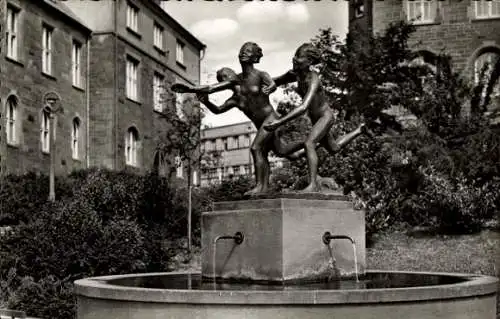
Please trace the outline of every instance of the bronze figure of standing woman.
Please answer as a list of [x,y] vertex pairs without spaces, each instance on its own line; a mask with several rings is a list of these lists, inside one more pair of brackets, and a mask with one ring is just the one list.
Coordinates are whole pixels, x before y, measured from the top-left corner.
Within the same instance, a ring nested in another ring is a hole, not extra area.
[[[243,72],[235,76],[226,76],[224,79],[222,73],[220,79],[227,80],[217,84],[205,86],[191,87],[179,84],[172,85],[172,90],[178,92],[190,92],[197,93],[201,101],[215,113],[222,113],[232,107],[237,107],[248,116],[258,129],[257,134],[251,146],[251,152],[254,162],[254,166],[256,181],[256,187],[245,194],[250,195],[267,192],[269,185],[270,166],[268,159],[268,152],[273,149],[280,155],[290,154],[303,147],[302,143],[291,145],[284,150],[277,145],[274,133],[264,129],[263,126],[279,117],[273,108],[269,100],[269,94],[276,90],[276,85],[271,77],[267,73],[254,68],[254,64],[258,63],[263,55],[262,50],[256,43],[250,42],[246,42],[241,48],[239,54],[239,61]],[[220,91],[230,89],[234,92],[233,99],[225,102],[230,102],[220,107],[216,107],[208,101],[207,94]]]

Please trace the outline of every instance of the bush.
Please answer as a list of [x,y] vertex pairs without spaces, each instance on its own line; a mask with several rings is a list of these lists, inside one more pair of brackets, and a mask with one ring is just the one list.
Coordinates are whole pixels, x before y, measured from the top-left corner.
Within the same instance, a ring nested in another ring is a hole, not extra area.
[[[11,175],[3,176],[0,181],[0,225],[6,226],[9,225],[17,225],[20,223],[26,223],[37,218],[37,213],[44,210],[47,203],[49,192],[49,179],[46,175],[30,172],[23,175]],[[72,195],[72,180],[68,178],[62,178],[58,177],[55,181],[57,199],[67,198]]]
[[72,203],[60,203],[52,209],[42,213],[41,217],[34,222],[19,226],[11,233],[6,235],[0,242],[0,270],[4,273],[14,267],[17,277],[31,276],[36,281],[51,275],[59,279],[75,280],[81,277],[144,271],[148,258],[148,253],[144,248],[144,235],[136,222],[117,218],[105,221],[94,211],[90,207],[76,202]]
[[2,299],[7,299],[10,308],[26,310],[29,314],[45,318],[67,318],[74,313],[74,298],[72,294],[72,282],[83,277],[142,272],[158,272],[168,270],[171,257],[177,253],[176,248],[168,247],[166,241],[175,239],[184,234],[175,233],[179,230],[170,223],[179,213],[185,218],[185,211],[174,211],[178,205],[172,202],[175,193],[164,179],[152,176],[139,176],[127,173],[117,173],[101,170],[91,170],[72,174],[68,179],[74,187],[71,192],[74,196],[65,198],[55,203],[44,203],[34,217],[27,222],[13,227],[13,231],[4,234],[0,241],[0,279],[2,279]]
[[425,177],[423,198],[428,199],[421,204],[427,211],[428,216],[435,226],[445,233],[470,233],[479,231],[487,218],[491,218],[495,206],[494,199],[494,195],[488,187],[475,187],[468,184],[465,178],[450,179],[443,176],[430,167],[423,172]]
[[105,170],[93,170],[81,175],[83,178],[75,191],[75,199],[81,203],[85,203],[91,208],[100,214],[105,221],[112,218],[137,218],[140,213],[139,208],[141,201],[141,195],[143,194],[144,180],[141,176],[125,172],[113,172]]
[[244,193],[251,189],[254,186],[252,178],[245,176],[239,176],[231,179],[224,180],[219,184],[213,185],[206,188],[206,193],[210,200],[214,202],[221,201],[233,201],[240,200],[244,199]]
[[20,285],[15,294],[11,299],[8,306],[13,309],[21,309],[27,313],[35,315],[41,318],[74,318],[76,311],[76,299],[74,295],[74,287],[70,282],[57,279],[53,275],[36,281],[30,277],[23,278]]

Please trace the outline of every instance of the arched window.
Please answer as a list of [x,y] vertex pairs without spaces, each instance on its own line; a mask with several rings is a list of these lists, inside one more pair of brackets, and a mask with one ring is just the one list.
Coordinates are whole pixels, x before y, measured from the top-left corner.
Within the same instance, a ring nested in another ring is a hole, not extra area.
[[79,155],[80,141],[80,122],[79,118],[74,118],[72,122],[71,146],[72,154],[72,158],[75,159],[79,159],[80,153]]
[[[482,76],[484,76],[483,80],[484,79],[487,83],[491,77],[495,63],[500,59],[500,53],[488,51],[478,56],[474,62],[474,78],[475,84],[479,84]],[[500,106],[500,80],[497,79],[490,96],[491,100],[488,106],[488,111],[492,111]],[[485,87],[482,93],[485,98],[487,88]]]
[[50,151],[50,116],[48,112],[42,111],[41,132],[41,142],[42,152],[49,153]]
[[14,96],[9,96],[7,100],[6,107],[6,135],[7,143],[11,145],[15,145],[18,143],[17,128],[19,120],[18,119],[18,99]]
[[125,139],[125,154],[126,164],[132,166],[138,166],[138,135],[139,137],[137,130],[132,127],[128,129]]

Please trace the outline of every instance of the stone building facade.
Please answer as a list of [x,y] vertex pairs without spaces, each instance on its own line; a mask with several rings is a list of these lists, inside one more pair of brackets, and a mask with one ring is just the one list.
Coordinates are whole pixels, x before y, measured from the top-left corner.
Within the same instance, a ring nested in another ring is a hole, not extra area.
[[[411,48],[420,52],[424,62],[431,63],[434,56],[443,52],[451,56],[454,65],[464,76],[472,81],[478,81],[478,75],[486,63],[490,69],[500,56],[500,0],[468,0],[458,1],[446,0],[442,1],[434,0],[356,0],[349,3],[349,29],[353,30],[357,28],[363,32],[374,33],[382,32],[390,23],[402,20],[411,21],[416,25],[416,31],[410,39]],[[490,107],[490,111],[500,106],[500,80],[497,80]]]
[[91,1],[69,0],[65,2],[93,31],[90,49],[90,141],[90,165],[120,170],[126,167],[142,170],[152,167],[155,159],[155,149],[158,137],[166,131],[168,124],[161,116],[165,103],[163,86],[175,82],[199,84],[200,78],[200,57],[205,46],[172,18],[160,6],[160,1],[141,0]]
[[[9,56],[9,27],[6,41],[2,48],[0,65],[2,69],[0,95],[2,102],[2,166],[4,172],[47,171],[49,163],[47,148],[44,142],[44,132],[48,131],[43,118],[43,97],[48,92],[55,92],[59,95],[64,112],[57,115],[56,140],[56,173],[66,173],[74,169],[89,167],[104,167],[116,170],[129,169],[140,172],[153,167],[156,144],[169,125],[161,115],[165,107],[174,107],[175,99],[166,100],[165,87],[175,81],[193,84],[199,83],[200,73],[200,59],[206,47],[161,8],[160,1],[140,0],[92,1],[68,0],[64,1],[48,0],[33,1],[23,0],[1,0],[7,12],[6,18],[1,21],[7,25],[12,24],[12,40],[18,48],[15,57]],[[10,104],[16,104],[14,140],[10,141],[14,131],[9,129]],[[45,72],[47,50],[51,53],[51,72]],[[50,31],[50,46],[47,41],[46,29]],[[73,144],[78,145],[78,155],[73,150]],[[78,132],[74,130],[77,122]]]
[[60,2],[44,0],[35,1],[9,0],[2,2],[3,43],[0,55],[0,90],[2,123],[0,152],[2,172],[19,173],[31,170],[48,172],[50,159],[49,148],[50,121],[47,113],[42,110],[45,105],[44,97],[52,93],[59,97],[58,103],[62,108],[62,113],[57,114],[55,125],[57,147],[56,152],[55,168],[57,173],[67,173],[74,169],[87,167],[87,139],[88,118],[87,109],[88,97],[87,68],[85,67],[91,30],[74,15]]

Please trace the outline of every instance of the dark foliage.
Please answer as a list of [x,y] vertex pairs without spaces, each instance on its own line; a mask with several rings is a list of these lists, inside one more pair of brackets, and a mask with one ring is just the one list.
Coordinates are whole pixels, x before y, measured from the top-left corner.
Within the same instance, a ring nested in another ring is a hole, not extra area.
[[[11,213],[13,219],[20,223],[0,238],[0,278],[7,293],[2,296],[12,308],[25,310],[31,315],[47,318],[70,318],[74,312],[74,298],[72,292],[72,281],[85,277],[114,274],[163,271],[168,270],[169,261],[177,251],[168,246],[168,241],[173,241],[185,235],[185,228],[181,229],[174,221],[185,219],[186,213],[175,201],[177,195],[166,180],[152,174],[145,176],[101,170],[88,170],[74,173],[63,183],[70,187],[65,196],[55,203],[42,202]],[[17,182],[30,190],[39,187],[40,180],[30,175],[18,178]],[[16,216],[20,212],[31,217],[24,221]],[[4,192],[5,199],[10,194],[17,201],[15,192]],[[33,196],[33,203],[39,194],[32,192],[24,196]]]

